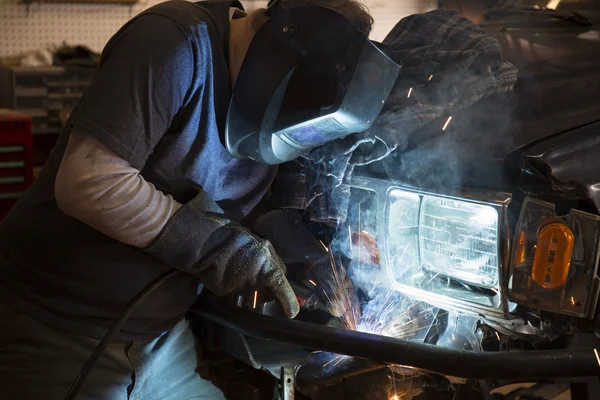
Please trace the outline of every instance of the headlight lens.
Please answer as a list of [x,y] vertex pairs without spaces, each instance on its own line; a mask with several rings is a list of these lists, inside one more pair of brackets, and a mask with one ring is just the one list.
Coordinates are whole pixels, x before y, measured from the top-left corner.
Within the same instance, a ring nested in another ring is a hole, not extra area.
[[388,195],[387,241],[388,249],[388,267],[394,280],[398,283],[423,286],[424,271],[456,279],[462,282],[485,288],[493,288],[498,285],[498,211],[492,207],[487,205],[428,195],[424,195],[393,188]]
[[[352,182],[351,197],[345,226],[340,227],[332,245],[334,249],[349,260],[347,267],[356,287],[369,296],[375,287],[382,285],[390,290],[443,309],[504,318],[511,307],[506,295],[507,240],[507,213],[511,198],[509,193],[468,190],[463,190],[459,196],[442,195],[417,189],[403,187],[393,183],[369,178],[354,178]],[[369,236],[372,240],[354,240],[362,235]],[[373,252],[371,241],[377,241],[377,251]]]
[[442,198],[424,196],[420,213],[419,234],[420,254],[422,262],[425,268],[472,284],[490,288],[498,284],[497,237],[498,225],[498,212],[489,206]]

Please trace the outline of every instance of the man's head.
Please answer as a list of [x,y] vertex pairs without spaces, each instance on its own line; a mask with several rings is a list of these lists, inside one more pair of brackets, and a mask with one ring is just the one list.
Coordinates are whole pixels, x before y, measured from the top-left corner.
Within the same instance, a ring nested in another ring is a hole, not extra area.
[[[378,44],[369,41],[368,37],[373,21],[362,5],[353,0],[273,0],[267,9],[258,11],[246,17],[247,48],[234,39],[235,25],[243,27],[243,20],[232,21],[231,64],[232,80],[236,80],[228,113],[223,142],[232,155],[240,158],[247,157],[266,164],[279,164],[300,156],[313,148],[369,128],[381,111],[398,75],[400,67]],[[243,65],[237,56],[244,54]]]
[[[230,60],[229,65],[232,84],[234,84],[251,41],[258,30],[268,21],[269,17],[266,9],[260,9],[246,15],[245,17],[233,20],[231,24],[230,47]],[[351,22],[360,32],[366,36],[370,35],[374,21],[367,9],[364,5],[355,0],[279,0],[278,5],[282,10],[303,6],[316,6],[335,11]]]
[[279,0],[279,6],[284,10],[300,6],[316,6],[329,9],[335,11],[343,16],[348,20],[362,33],[366,36],[370,35],[374,21],[368,11],[367,7],[355,0]]

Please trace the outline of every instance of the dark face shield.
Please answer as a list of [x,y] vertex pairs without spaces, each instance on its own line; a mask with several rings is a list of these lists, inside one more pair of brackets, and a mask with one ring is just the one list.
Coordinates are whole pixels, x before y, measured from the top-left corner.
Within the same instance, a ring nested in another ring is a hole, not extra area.
[[237,158],[247,157],[266,164],[277,164],[294,159],[304,152],[333,140],[368,129],[380,113],[399,73],[400,66],[357,30],[347,19],[332,11],[318,7],[303,6],[279,12],[258,31],[249,48],[235,86],[227,119],[225,142],[230,153]]

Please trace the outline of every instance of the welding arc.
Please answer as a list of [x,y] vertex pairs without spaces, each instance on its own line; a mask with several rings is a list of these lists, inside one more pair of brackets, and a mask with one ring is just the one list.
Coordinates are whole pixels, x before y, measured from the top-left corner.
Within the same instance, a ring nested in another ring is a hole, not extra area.
[[518,352],[480,352],[460,351],[442,347],[360,332],[352,331],[292,320],[277,319],[243,310],[233,308],[211,296],[203,295],[199,300],[196,308],[190,311],[197,313],[214,322],[251,337],[260,338],[322,351],[368,359],[381,363],[404,365],[446,375],[480,379],[540,379],[560,377],[582,377],[597,376],[599,369],[594,352],[590,350],[553,350]]

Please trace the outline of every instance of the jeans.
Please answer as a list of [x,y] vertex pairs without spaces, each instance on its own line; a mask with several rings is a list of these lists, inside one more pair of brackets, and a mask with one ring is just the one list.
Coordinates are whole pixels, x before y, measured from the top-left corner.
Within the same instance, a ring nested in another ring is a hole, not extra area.
[[[162,400],[166,399],[181,400],[191,399],[214,400],[225,400],[223,393],[209,382],[202,379],[197,372],[201,357],[197,354],[195,338],[186,320],[182,320],[172,330],[153,340],[143,341],[112,342],[95,365],[77,396],[77,400]],[[100,340],[54,329],[5,304],[0,301],[0,397],[4,400],[63,400],[73,381]]]

